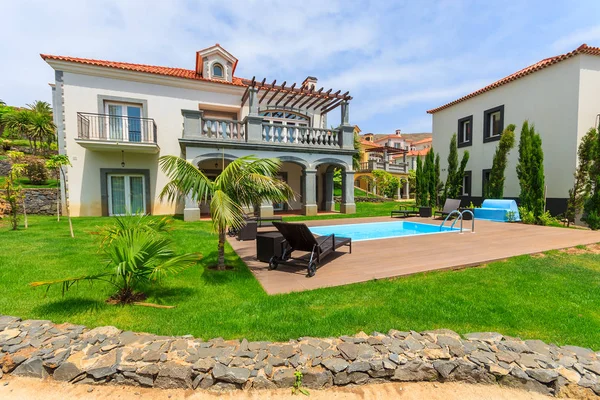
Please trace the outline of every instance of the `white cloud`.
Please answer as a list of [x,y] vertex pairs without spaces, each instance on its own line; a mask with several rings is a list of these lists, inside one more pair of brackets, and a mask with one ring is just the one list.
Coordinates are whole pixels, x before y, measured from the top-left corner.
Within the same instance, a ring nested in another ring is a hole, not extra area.
[[590,27],[572,32],[560,38],[553,43],[552,46],[556,51],[571,51],[578,47],[582,44],[585,43],[593,46],[595,42],[596,43],[600,42],[600,25],[596,25]]

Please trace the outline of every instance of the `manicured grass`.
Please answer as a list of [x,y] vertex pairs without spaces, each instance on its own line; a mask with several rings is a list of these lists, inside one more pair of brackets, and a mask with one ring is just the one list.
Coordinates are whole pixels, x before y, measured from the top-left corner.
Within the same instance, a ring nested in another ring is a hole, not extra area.
[[[600,349],[600,254],[569,255],[553,251],[542,258],[523,256],[477,268],[424,274],[390,280],[384,280],[268,297],[243,263],[227,245],[227,260],[235,270],[220,272],[204,268],[215,262],[216,241],[208,222],[187,223],[173,220],[174,230],[169,233],[179,252],[196,251],[205,254],[202,262],[179,275],[167,279],[159,286],[145,289],[151,302],[178,306],[174,309],[108,305],[103,301],[113,292],[109,286],[99,282],[91,286],[83,282],[62,297],[58,286],[46,293],[44,289],[30,289],[28,282],[85,274],[103,269],[103,257],[98,251],[97,226],[112,223],[110,218],[74,218],[75,239],[70,239],[66,218],[57,223],[53,217],[30,217],[28,230],[9,231],[6,224],[0,228],[0,313],[30,318],[49,319],[59,323],[68,321],[89,326],[112,325],[120,328],[169,335],[192,334],[199,337],[247,338],[251,340],[286,340],[303,336],[327,336],[376,331],[447,328],[463,333],[474,331],[497,331],[508,335],[539,339],[560,344],[573,344]],[[376,260],[364,268],[377,268]]]
[[[359,188],[355,187],[354,188],[354,196],[356,197],[360,196],[363,197],[376,197],[376,196]],[[334,196],[341,196],[342,194],[342,189],[340,188],[334,188]]]
[[[24,188],[57,188],[58,182],[56,179],[48,179],[46,183],[44,184],[32,184],[29,179],[30,178],[20,178],[19,181]],[[0,186],[4,184],[6,177],[2,176],[0,176]]]

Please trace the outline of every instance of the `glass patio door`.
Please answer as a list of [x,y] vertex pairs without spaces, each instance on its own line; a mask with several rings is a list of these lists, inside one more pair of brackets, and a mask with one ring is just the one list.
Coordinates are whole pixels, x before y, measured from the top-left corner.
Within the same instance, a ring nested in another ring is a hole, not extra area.
[[141,122],[142,110],[141,106],[136,105],[132,105],[112,103],[106,103],[106,112],[108,115],[108,136],[109,140],[136,142],[142,142],[142,126]]
[[109,215],[123,215],[135,213],[145,213],[146,209],[145,188],[144,177],[141,175],[108,175]]

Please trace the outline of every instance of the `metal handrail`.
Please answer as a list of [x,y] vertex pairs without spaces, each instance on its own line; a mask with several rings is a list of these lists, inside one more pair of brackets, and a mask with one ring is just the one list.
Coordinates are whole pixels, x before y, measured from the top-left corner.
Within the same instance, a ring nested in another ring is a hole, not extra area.
[[[458,216],[457,220],[454,221],[451,226],[450,229],[453,229],[454,225],[457,221],[459,218],[462,222],[462,215],[461,212],[457,210],[452,210],[444,220],[440,226],[440,232],[441,232],[444,225],[447,220],[454,214],[458,214]],[[462,230],[462,223],[461,224],[461,232]]]
[[[465,213],[470,213],[472,217],[472,224],[471,233],[475,233],[475,228],[474,230],[475,222],[475,218],[474,213],[470,210],[463,210],[461,213],[461,217]],[[464,218],[461,218],[461,232],[462,234],[462,222]]]

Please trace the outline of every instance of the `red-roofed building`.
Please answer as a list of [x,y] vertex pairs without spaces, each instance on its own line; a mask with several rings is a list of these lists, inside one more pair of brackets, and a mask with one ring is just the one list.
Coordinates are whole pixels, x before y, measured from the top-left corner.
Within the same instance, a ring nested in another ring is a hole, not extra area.
[[[158,158],[163,155],[180,155],[214,179],[231,160],[244,156],[253,155],[260,158],[275,157],[282,161],[280,179],[287,181],[297,195],[286,204],[269,204],[255,205],[262,216],[268,216],[277,211],[298,210],[309,216],[334,209],[333,184],[333,169],[342,169],[343,185],[341,211],[349,214],[355,212],[353,184],[354,126],[349,123],[349,93],[317,87],[317,78],[309,76],[300,85],[236,77],[237,58],[217,44],[190,55],[190,69],[42,54],[42,58],[55,70],[55,82],[52,86],[54,115],[58,135],[59,153],[68,155],[72,165],[66,168],[68,190],[61,197],[70,203],[72,214],[76,216],[116,215],[141,211],[150,214],[170,214],[183,212],[185,220],[197,220],[202,212],[209,212],[208,204],[199,204],[189,199],[173,205],[160,201],[159,195],[168,180],[159,167]],[[341,125],[332,129],[327,122],[327,115],[339,106],[341,111]]]
[[[565,212],[569,189],[573,186],[573,177],[577,162],[577,151],[580,140],[589,129],[598,125],[600,112],[600,48],[588,46],[584,44],[571,52],[544,59],[463,97],[429,110],[433,120],[433,145],[442,160],[447,160],[451,136],[457,132],[459,155],[468,149],[470,156],[465,175],[463,191],[465,204],[471,201],[477,205],[482,199],[483,188],[487,183],[494,153],[503,129],[510,124],[516,124],[516,139],[518,144],[521,125],[527,119],[542,137],[547,191],[547,209],[554,214]],[[507,198],[518,198],[520,189],[516,173],[518,154],[516,145],[509,157],[504,193]],[[445,168],[442,164],[442,179],[445,179]]]

